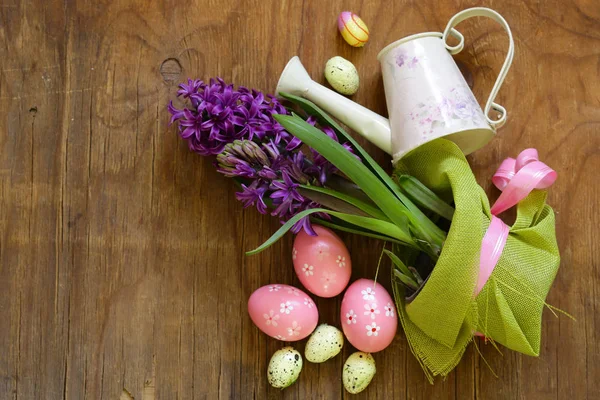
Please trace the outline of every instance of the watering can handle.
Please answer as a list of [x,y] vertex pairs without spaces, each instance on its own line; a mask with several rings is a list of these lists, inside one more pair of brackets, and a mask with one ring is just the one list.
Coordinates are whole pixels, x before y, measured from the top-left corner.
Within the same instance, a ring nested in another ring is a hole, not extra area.
[[[453,27],[469,18],[479,16],[489,17],[499,23],[507,32],[509,39],[509,47],[507,55],[498,77],[493,87],[485,106],[484,113],[489,124],[495,128],[499,128],[505,123],[507,115],[506,109],[502,106],[494,102],[498,92],[512,63],[514,52],[514,44],[512,34],[509,26],[505,19],[497,12],[488,8],[480,7],[475,7],[464,10],[458,13],[451,18],[446,27],[443,34],[443,39],[447,50],[453,55],[459,53],[464,47],[464,36]],[[448,35],[452,35],[460,41],[456,46],[450,46],[447,42]],[[497,119],[493,119],[489,117],[489,112],[492,108],[502,115]]]

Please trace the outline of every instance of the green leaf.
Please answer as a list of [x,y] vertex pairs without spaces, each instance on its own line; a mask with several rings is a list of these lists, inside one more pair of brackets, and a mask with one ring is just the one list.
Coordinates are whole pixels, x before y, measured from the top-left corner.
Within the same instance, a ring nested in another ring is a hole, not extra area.
[[337,223],[319,218],[315,218],[311,217],[311,222],[327,227],[337,230],[372,238],[401,245],[404,245],[404,243],[390,237],[378,234],[363,230],[359,227],[354,226],[350,224],[343,224],[343,220],[341,223]]
[[322,212],[330,215],[352,224],[363,228],[398,240],[403,243],[417,248],[418,246],[413,240],[409,232],[404,231],[398,226],[392,223],[369,217],[357,216],[324,209],[314,209],[306,211],[313,211],[308,214],[316,212]]
[[345,201],[339,199],[328,194],[299,187],[297,190],[300,195],[319,204],[324,207],[336,211],[355,215],[364,216],[371,216],[359,208]]
[[315,213],[323,213],[328,214],[355,225],[382,235],[391,237],[405,244],[413,247],[417,247],[409,233],[404,231],[399,227],[389,222],[382,221],[374,218],[352,215],[329,210],[321,208],[315,208],[300,212],[290,219],[267,240],[262,245],[255,249],[246,253],[247,255],[251,255],[259,253],[263,251],[275,243],[301,219]]
[[402,192],[395,182],[392,179],[391,183],[393,192],[400,200],[408,210],[407,214],[412,225],[415,229],[417,235],[424,241],[431,245],[428,247],[435,248],[435,254],[428,253],[431,255],[438,255],[445,240],[446,236],[445,232],[436,225],[413,203]]
[[274,117],[288,132],[297,137],[304,143],[313,148],[342,172],[362,189],[390,220],[399,227],[408,232],[408,221],[405,208],[381,181],[375,177],[371,171],[340,144],[315,127],[309,124],[298,116],[274,115]]
[[402,260],[405,265],[414,265],[420,253],[420,249],[406,248],[400,249],[400,246],[393,244],[392,247],[392,252],[398,256]]
[[414,290],[418,290],[418,286],[416,282],[405,275],[397,269],[394,269],[393,272],[395,277],[399,279],[404,285]]
[[417,284],[420,285],[424,282],[423,278],[422,278],[416,268],[412,267],[409,266],[408,268],[411,272],[413,276],[416,280]]
[[327,187],[355,198],[373,206],[377,206],[373,202],[356,184],[341,176],[337,174],[331,174],[328,178],[326,183]]
[[384,249],[384,253],[389,257],[396,267],[400,269],[402,273],[412,278],[413,280],[413,275],[406,265],[402,262],[398,256],[392,252],[386,249]]
[[398,185],[411,200],[418,205],[437,214],[450,221],[451,221],[454,213],[454,208],[441,199],[432,191],[413,176],[405,175],[398,176]]
[[279,95],[297,105],[309,114],[317,118],[317,121],[322,124],[329,126],[335,130],[338,135],[350,142],[366,165],[377,175],[382,182],[386,183],[386,181],[393,182],[389,176],[371,156],[360,146],[356,140],[352,137],[332,118],[324,111],[315,104],[304,98],[280,91]]
[[[284,98],[299,106],[310,115],[315,116],[320,123],[330,126],[338,135],[350,142],[367,167],[377,176],[402,203],[408,211],[406,215],[415,229],[417,234],[423,239],[430,242],[434,242],[439,252],[445,239],[445,233],[428,219],[417,206],[416,206],[403,194],[397,185],[393,180],[381,167],[339,124],[326,113],[316,105],[308,100],[285,92],[278,93]],[[363,189],[359,183],[355,182]]]
[[392,252],[384,248],[383,252],[389,257],[392,263],[397,267],[393,269],[394,276],[400,280],[403,284],[412,289],[417,290],[419,286],[413,275],[406,265]]
[[[365,216],[369,216],[386,221],[389,221],[385,214],[378,208],[345,194],[331,189],[309,185],[300,185],[300,194],[307,197],[311,197],[312,196],[305,191],[310,191],[319,193],[335,199],[343,200],[344,202],[353,206],[366,214]],[[311,198],[313,200],[323,205],[329,206],[323,201],[323,197],[320,197],[319,200]],[[334,207],[330,207],[337,211],[342,211],[344,210],[335,209]]]

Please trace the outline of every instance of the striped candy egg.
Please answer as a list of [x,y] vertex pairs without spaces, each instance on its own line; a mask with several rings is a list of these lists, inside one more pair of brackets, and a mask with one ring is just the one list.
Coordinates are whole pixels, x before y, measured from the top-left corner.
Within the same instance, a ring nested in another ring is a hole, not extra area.
[[343,11],[338,18],[338,27],[342,36],[347,43],[354,47],[362,47],[368,41],[369,35],[369,31],[366,25],[358,15],[348,11]]

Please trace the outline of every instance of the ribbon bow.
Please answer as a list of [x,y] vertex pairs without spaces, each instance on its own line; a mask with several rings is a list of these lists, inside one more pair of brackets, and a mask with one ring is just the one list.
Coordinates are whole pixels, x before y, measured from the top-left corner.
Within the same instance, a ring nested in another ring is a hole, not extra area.
[[545,164],[539,160],[537,150],[532,148],[521,151],[516,160],[510,157],[503,161],[492,178],[492,182],[502,193],[494,204],[491,209],[492,218],[482,242],[479,275],[474,295],[478,295],[491,275],[503,251],[509,232],[509,228],[503,221],[495,216],[512,207],[524,199],[535,189],[545,189],[551,186],[557,178],[557,173]]

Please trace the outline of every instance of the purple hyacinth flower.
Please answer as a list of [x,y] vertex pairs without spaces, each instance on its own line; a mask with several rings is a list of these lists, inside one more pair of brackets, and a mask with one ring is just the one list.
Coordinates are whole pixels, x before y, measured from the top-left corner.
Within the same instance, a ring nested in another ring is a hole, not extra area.
[[170,101],[167,107],[172,116],[169,122],[169,125],[171,125],[177,120],[179,120],[185,118],[185,115],[184,110],[180,110],[174,107],[173,103],[174,102]]
[[287,114],[287,110],[274,98],[258,91],[240,87],[236,90],[232,85],[228,85],[220,78],[210,80],[208,84],[198,80],[190,80],[186,83],[182,83],[177,95],[192,102],[192,107],[180,110],[174,107],[172,103],[167,107],[171,115],[171,123],[178,121],[182,138],[188,141],[190,149],[203,155],[218,154],[226,144],[238,139],[245,139],[260,142],[267,142],[272,141],[277,145],[290,151],[296,148],[301,143],[287,132],[274,120],[273,115],[280,113]]
[[241,184],[243,191],[236,193],[236,198],[244,203],[244,208],[247,208],[251,206],[256,205],[256,207],[260,213],[265,214],[267,213],[266,206],[263,197],[267,189],[267,184],[262,184],[257,179],[248,186]]
[[264,179],[271,180],[279,179],[278,178],[278,173],[270,167],[265,167],[260,171],[258,172],[258,176],[259,176]]
[[260,171],[259,176],[269,180],[274,180],[279,179],[280,174],[285,170],[290,163],[289,157],[285,157],[281,155],[276,145],[272,142],[267,144],[263,144],[263,148],[271,161],[271,166],[266,166]]
[[274,201],[274,203],[278,205],[271,215],[277,215],[284,218],[288,213],[292,214],[294,211],[293,207],[294,201],[303,203],[304,199],[297,191],[299,184],[294,183],[286,171],[282,171],[282,175],[283,181],[273,181],[270,188],[275,191],[270,196]]
[[223,107],[222,105],[212,103],[206,105],[206,110],[207,116],[203,120],[201,127],[203,131],[209,131],[209,139],[217,139],[223,141],[227,141],[228,139],[222,132],[228,132],[232,123],[228,121],[231,111],[228,107]]
[[306,123],[308,123],[310,125],[315,126],[317,121],[316,117],[311,115],[306,119]]
[[306,185],[309,181],[309,176],[304,172],[308,165],[306,161],[303,153],[299,151],[291,157],[291,162],[287,162],[286,170],[293,179],[298,182]]
[[188,109],[184,109],[183,112],[185,119],[181,119],[179,122],[180,128],[180,134],[183,139],[188,139],[194,136],[198,140],[200,140],[201,136],[202,125],[204,122],[202,115],[194,112]]
[[218,154],[224,150],[226,143],[216,141],[212,141],[205,139],[201,140],[197,140],[195,137],[191,137],[188,141],[188,145],[191,151],[193,151],[203,156],[207,156],[211,155]]
[[[319,212],[317,212],[303,218],[296,222],[291,229],[292,232],[297,233],[302,229],[310,236],[316,236],[316,232],[314,230],[310,221],[310,217],[318,217],[325,220],[330,220],[331,218],[328,214]],[[307,199],[298,206],[295,212],[296,213],[306,210],[318,208],[321,208],[321,205],[313,201]]]
[[257,176],[256,172],[248,163],[244,161],[238,160],[233,167],[229,168],[218,167],[217,171],[228,177],[235,177],[254,178]]
[[354,149],[351,144],[347,142],[347,143],[342,144],[343,147],[354,156],[357,160],[362,162],[362,161],[361,157],[354,152]]
[[263,149],[268,153],[271,158],[271,159],[275,160],[281,156],[281,154],[279,150],[275,144],[271,141],[268,143],[264,143],[263,145]]
[[339,143],[339,140],[332,127],[326,126],[328,127],[323,127],[321,130],[328,136],[334,140]]
[[182,82],[179,86],[180,89],[177,92],[178,96],[180,96],[184,98],[188,98],[193,95],[198,93],[199,90],[206,86],[202,80],[196,80],[188,79],[187,84],[183,83]]
[[307,216],[302,218],[299,221],[294,224],[290,230],[295,234],[297,234],[302,228],[308,235],[313,236],[317,236],[317,234],[314,230],[310,221],[310,218],[311,217]]
[[292,136],[285,148],[288,151],[292,151],[302,145],[302,141],[298,138],[294,136]]
[[[235,195],[247,207],[255,204],[260,213],[267,213],[267,208],[264,199],[270,197],[275,208],[272,215],[277,215],[283,223],[303,210],[321,207],[316,203],[303,197],[298,190],[299,184],[324,185],[331,174],[338,170],[322,156],[312,149],[312,159],[305,158],[300,148],[302,142],[284,129],[273,117],[277,114],[289,114],[288,110],[274,97],[255,90],[226,84],[220,77],[205,83],[199,80],[189,80],[179,86],[178,97],[187,100],[188,106],[178,110],[171,101],[167,108],[171,116],[170,123],[178,122],[180,136],[187,141],[190,149],[203,156],[217,155],[217,170],[229,177],[242,178],[242,190]],[[310,223],[310,218],[306,217],[294,224],[293,231],[304,229],[310,236],[315,234]],[[323,127],[323,132],[337,142],[339,138],[331,128]],[[313,126],[317,123],[316,118],[310,117],[307,122]],[[318,213],[319,218],[329,219],[329,215]],[[352,152],[351,146],[345,142],[343,146]]]

